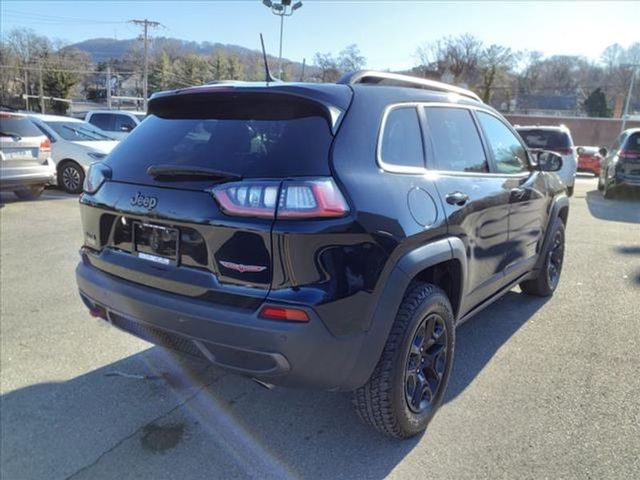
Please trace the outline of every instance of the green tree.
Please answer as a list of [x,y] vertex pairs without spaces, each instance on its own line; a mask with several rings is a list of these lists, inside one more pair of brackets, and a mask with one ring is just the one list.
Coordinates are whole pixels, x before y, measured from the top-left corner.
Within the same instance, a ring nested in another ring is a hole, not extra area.
[[228,59],[226,69],[226,79],[231,80],[243,80],[244,77],[243,66],[238,57],[234,56],[230,56]]
[[149,82],[149,90],[151,93],[181,86],[180,82],[176,82],[173,71],[173,64],[168,54],[163,50],[154,60],[150,65]]
[[226,78],[228,60],[226,56],[223,51],[219,50],[214,50],[211,61],[212,78],[215,80],[221,80]]
[[590,94],[587,98],[583,103],[583,107],[587,114],[591,117],[611,117],[611,111],[608,107],[605,94],[600,87],[598,87],[590,93]]
[[207,59],[196,54],[189,54],[179,58],[176,62],[175,74],[176,80],[185,84],[186,85],[201,85],[211,80],[212,74],[210,65]]

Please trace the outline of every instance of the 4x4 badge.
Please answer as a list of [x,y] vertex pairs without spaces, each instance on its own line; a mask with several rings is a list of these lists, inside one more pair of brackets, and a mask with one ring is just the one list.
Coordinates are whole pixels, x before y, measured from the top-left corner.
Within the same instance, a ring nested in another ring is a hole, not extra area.
[[148,210],[154,209],[157,205],[158,201],[156,197],[143,195],[139,191],[135,196],[131,197],[130,202],[132,206],[137,206],[142,207]]
[[231,262],[225,261],[218,262],[223,266],[229,269],[237,271],[241,273],[250,272],[261,272],[266,270],[267,266],[249,265],[239,264]]

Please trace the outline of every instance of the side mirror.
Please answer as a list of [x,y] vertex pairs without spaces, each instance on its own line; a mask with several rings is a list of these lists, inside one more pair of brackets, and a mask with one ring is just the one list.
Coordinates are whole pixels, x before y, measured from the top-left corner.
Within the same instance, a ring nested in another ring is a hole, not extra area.
[[542,151],[537,153],[537,160],[539,171],[558,172],[562,167],[563,161],[561,156],[554,152],[548,151]]
[[577,154],[580,155],[584,154],[585,153],[585,149],[582,147],[578,147],[577,150]]
[[608,151],[606,147],[600,147],[599,152],[599,153],[602,157],[606,157],[608,155]]

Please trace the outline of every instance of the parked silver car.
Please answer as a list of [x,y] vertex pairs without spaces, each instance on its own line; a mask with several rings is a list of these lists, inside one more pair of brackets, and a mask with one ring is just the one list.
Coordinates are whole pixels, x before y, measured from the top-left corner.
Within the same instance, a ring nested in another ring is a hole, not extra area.
[[51,157],[51,141],[37,129],[26,116],[9,112],[0,112],[0,191],[12,190],[19,199],[34,199],[40,196],[46,185],[55,178],[55,166]]
[[73,118],[54,115],[30,114],[29,119],[52,141],[52,157],[57,169],[57,186],[68,193],[81,193],[86,172],[92,163],[103,160],[119,142],[105,132],[86,122]]

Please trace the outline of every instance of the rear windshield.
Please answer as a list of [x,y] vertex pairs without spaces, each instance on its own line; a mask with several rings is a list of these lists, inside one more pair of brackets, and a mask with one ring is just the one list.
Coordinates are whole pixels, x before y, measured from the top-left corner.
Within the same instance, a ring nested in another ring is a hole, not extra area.
[[569,135],[565,132],[552,130],[532,129],[516,129],[529,148],[538,149],[548,149],[552,150],[558,148],[568,148],[572,147]]
[[333,138],[326,119],[315,114],[307,114],[303,111],[285,115],[278,111],[277,106],[252,113],[251,109],[241,108],[242,112],[234,115],[227,110],[218,116],[213,108],[209,109],[205,107],[197,112],[189,111],[171,112],[162,111],[162,118],[156,115],[149,115],[110,156],[107,162],[112,168],[114,180],[119,180],[146,183],[153,181],[145,174],[148,167],[154,165],[169,165],[215,169],[246,177],[272,177],[314,175],[326,175],[330,173],[328,162],[330,146]]
[[43,135],[30,120],[24,117],[18,117],[14,116],[8,117],[4,116],[0,116],[0,136],[19,137],[39,137]]
[[627,140],[624,149],[630,151],[636,152],[640,152],[640,133],[633,133]]

